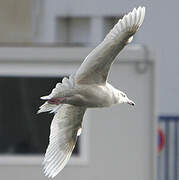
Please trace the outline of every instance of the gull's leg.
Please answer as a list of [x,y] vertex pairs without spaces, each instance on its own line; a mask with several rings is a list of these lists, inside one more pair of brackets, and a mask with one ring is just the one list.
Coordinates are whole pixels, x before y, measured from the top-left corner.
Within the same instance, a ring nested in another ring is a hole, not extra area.
[[57,105],[62,104],[65,99],[66,98],[52,98],[48,100],[49,105],[50,104],[54,104]]

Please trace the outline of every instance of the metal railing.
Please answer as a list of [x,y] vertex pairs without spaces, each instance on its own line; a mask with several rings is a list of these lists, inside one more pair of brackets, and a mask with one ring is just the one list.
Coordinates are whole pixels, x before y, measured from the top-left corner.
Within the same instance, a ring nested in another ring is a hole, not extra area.
[[165,147],[159,152],[158,157],[158,180],[179,180],[179,116],[162,116],[160,117],[159,118],[159,129],[164,132],[165,138]]

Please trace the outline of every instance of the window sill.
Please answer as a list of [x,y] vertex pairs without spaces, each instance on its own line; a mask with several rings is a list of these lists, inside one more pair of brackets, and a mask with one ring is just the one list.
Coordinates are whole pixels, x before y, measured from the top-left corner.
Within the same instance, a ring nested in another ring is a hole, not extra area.
[[[42,155],[0,155],[0,166],[15,166],[13,165],[22,166],[42,166],[42,164],[44,156]],[[87,157],[84,157],[72,156],[68,164],[69,165],[86,165],[88,164],[88,160]]]

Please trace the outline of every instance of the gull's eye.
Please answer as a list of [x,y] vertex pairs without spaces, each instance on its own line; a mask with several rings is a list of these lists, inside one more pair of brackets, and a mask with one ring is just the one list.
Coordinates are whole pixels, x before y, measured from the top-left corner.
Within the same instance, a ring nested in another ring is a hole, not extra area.
[[122,93],[121,92],[122,97],[126,97],[126,95]]

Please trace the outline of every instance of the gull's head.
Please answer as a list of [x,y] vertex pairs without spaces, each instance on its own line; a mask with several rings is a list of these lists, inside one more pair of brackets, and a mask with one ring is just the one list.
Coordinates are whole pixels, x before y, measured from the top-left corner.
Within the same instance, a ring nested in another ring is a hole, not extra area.
[[131,100],[130,100],[124,92],[118,90],[116,93],[116,96],[117,104],[125,104],[123,103],[128,104],[133,106],[136,104]]

